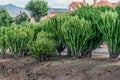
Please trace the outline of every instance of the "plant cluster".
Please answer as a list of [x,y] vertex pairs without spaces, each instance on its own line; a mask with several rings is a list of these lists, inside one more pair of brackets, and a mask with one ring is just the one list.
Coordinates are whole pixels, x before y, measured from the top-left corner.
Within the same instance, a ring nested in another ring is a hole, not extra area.
[[49,35],[49,33],[42,31],[37,34],[37,39],[29,44],[30,54],[33,58],[35,58],[40,61],[43,61],[47,58],[55,56],[55,41],[51,39],[51,35]]
[[118,6],[114,9],[110,7],[102,7],[86,6],[82,6],[82,7],[78,9],[70,14],[66,13],[62,13],[51,18],[37,23],[30,23],[26,22],[19,25],[8,27],[0,27],[0,48],[2,51],[2,57],[4,58],[5,53],[7,49],[10,49],[11,53],[13,53],[14,57],[16,58],[24,56],[24,55],[28,50],[30,56],[40,61],[44,61],[47,58],[52,57],[56,55],[56,50],[59,55],[60,55],[62,51],[66,48],[67,48],[68,52],[68,54],[74,58],[85,57],[91,57],[92,55],[92,51],[98,47],[104,42],[108,45],[109,52],[110,54],[110,58],[117,58],[120,54],[120,46],[119,48],[120,41],[119,37],[120,33],[120,28],[119,30],[120,22],[119,11],[116,11]]
[[26,50],[28,46],[29,41],[31,41],[33,37],[33,32],[29,29],[25,27],[14,26],[12,27],[8,27],[10,28],[4,27],[3,26],[0,30],[0,34],[1,34],[0,38],[1,44],[0,42],[0,47],[3,53],[5,54],[5,51],[8,49],[10,49],[11,53],[13,53],[14,57],[16,58],[20,57],[24,55],[24,50]]

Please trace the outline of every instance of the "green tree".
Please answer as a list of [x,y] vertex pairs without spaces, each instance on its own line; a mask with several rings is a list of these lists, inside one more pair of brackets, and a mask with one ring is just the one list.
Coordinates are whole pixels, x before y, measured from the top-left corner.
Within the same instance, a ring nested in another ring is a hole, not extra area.
[[20,10],[20,14],[16,17],[15,23],[16,21],[16,24],[22,24],[20,23],[24,22],[28,20],[28,16],[25,12],[21,12]]
[[7,10],[8,9],[6,9],[2,7],[0,7],[0,27],[3,26],[8,26],[12,24],[13,20],[13,19],[9,14]]
[[48,4],[46,1],[42,0],[32,0],[29,2],[28,3],[26,6],[26,9],[30,11],[31,12],[31,16],[33,16],[37,22],[39,22],[41,17],[46,15],[48,10],[49,9]]

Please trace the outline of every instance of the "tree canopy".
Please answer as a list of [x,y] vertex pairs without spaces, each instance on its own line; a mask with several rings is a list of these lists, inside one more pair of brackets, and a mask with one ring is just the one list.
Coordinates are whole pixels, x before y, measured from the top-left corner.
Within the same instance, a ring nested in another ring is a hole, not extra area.
[[49,9],[48,4],[46,1],[42,0],[32,0],[28,2],[26,6],[26,9],[30,11],[32,17],[34,17],[37,22],[41,20],[40,19],[41,17],[46,15],[48,10]]
[[8,12],[7,9],[6,9],[2,7],[0,7],[0,27],[3,26],[8,26],[12,24],[13,20],[13,19]]
[[16,17],[15,23],[16,21],[16,24],[22,24],[20,23],[24,22],[28,20],[28,16],[25,12],[21,12],[20,10],[20,14]]

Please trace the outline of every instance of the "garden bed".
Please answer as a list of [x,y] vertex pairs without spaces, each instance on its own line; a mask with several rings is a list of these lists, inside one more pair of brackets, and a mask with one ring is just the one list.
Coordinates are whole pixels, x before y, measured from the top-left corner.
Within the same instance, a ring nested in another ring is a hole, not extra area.
[[92,59],[86,58],[85,59],[73,60],[73,59],[69,57],[64,56],[56,59],[52,59],[49,61],[42,62],[38,62],[34,59],[29,57],[21,58],[17,60],[13,59],[3,59],[5,60],[0,59],[0,80],[119,80],[120,78],[119,73],[120,75],[120,62],[118,61],[114,62],[114,63],[108,60],[107,57],[103,56],[93,56],[93,58]]

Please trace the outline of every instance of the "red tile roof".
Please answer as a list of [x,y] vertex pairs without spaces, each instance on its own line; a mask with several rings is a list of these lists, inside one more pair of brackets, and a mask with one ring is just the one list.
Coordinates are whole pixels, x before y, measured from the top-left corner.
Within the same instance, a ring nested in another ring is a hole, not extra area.
[[59,14],[61,13],[59,12],[52,12],[52,13],[47,15],[43,17],[42,16],[42,20],[50,18]]
[[[76,9],[79,7],[86,5],[88,4],[85,2],[72,2],[69,6],[69,11],[74,11]],[[72,7],[72,10],[71,9]]]
[[86,5],[88,3],[84,2],[73,2],[68,6],[73,5],[77,6],[75,7],[80,7],[82,5]]
[[104,0],[99,1],[97,4],[96,2],[96,6],[109,6],[113,7],[112,3],[108,2],[110,1]]
[[58,12],[53,12],[45,17],[50,18],[57,15],[58,14],[60,13]]

